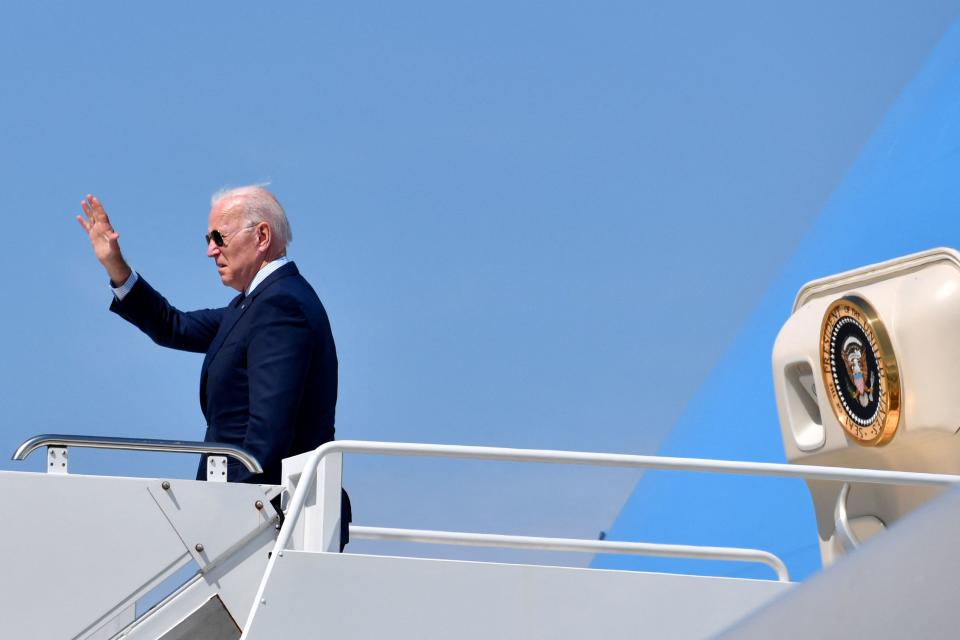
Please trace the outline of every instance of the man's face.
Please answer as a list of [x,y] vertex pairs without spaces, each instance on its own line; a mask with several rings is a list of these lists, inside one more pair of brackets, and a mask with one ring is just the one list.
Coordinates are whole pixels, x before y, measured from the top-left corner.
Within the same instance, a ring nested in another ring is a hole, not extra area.
[[215,261],[219,274],[224,285],[242,292],[252,280],[262,264],[262,256],[257,247],[257,228],[249,226],[240,214],[240,206],[237,199],[227,199],[217,203],[210,211],[207,233],[217,229],[224,238],[225,243],[224,247],[218,247],[212,239],[208,242],[207,255]]

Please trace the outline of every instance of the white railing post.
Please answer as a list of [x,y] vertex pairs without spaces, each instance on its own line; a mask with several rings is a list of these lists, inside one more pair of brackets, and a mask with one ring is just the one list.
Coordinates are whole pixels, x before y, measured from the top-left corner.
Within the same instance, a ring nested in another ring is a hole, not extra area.
[[315,485],[311,490],[304,513],[304,525],[303,550],[309,551],[340,552],[342,468],[342,453],[336,452],[323,457],[318,464]]
[[[293,528],[289,533],[289,548],[296,550],[339,552],[342,473],[342,452],[332,452],[316,460],[315,452],[310,452],[283,460],[282,471],[287,499],[284,509],[286,515],[291,517]],[[295,508],[293,497],[301,493],[301,508]]]

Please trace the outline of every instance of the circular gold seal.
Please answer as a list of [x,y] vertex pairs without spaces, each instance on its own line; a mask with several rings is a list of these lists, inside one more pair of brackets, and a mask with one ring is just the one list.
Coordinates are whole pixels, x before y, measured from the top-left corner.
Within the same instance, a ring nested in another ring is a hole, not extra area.
[[823,318],[820,339],[820,362],[824,385],[835,415],[847,434],[857,443],[867,446],[879,446],[888,443],[894,436],[899,423],[901,398],[900,377],[891,342],[883,324],[871,305],[861,297],[851,295],[836,300],[828,308]]

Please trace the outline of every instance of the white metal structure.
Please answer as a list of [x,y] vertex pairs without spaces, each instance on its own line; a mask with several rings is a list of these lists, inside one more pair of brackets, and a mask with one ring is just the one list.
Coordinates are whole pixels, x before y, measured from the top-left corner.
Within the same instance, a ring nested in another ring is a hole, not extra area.
[[[810,282],[798,291],[792,313],[777,337],[772,356],[774,386],[786,458],[790,463],[905,470],[921,470],[949,474],[960,474],[960,396],[955,389],[960,372],[960,254],[952,248],[937,248],[863,267]],[[900,385],[900,415],[895,437],[885,446],[863,446],[845,433],[829,400],[831,390],[822,372],[824,317],[835,301],[852,297],[866,302],[877,312],[873,324],[883,324],[895,359]],[[939,490],[853,483],[845,487],[834,483],[821,483],[811,478],[808,482],[817,517],[822,559],[827,566],[856,545],[854,539],[870,537],[943,492]]]
[[[299,637],[316,628],[309,606],[329,612],[328,629],[346,637],[370,637],[390,631],[394,637],[450,637],[453,624],[470,611],[484,611],[484,616],[454,634],[460,637],[579,637],[598,628],[613,637],[632,637],[637,615],[661,630],[661,637],[703,637],[720,631],[791,587],[784,564],[772,554],[757,550],[608,541],[559,539],[353,526],[354,537],[611,553],[633,553],[761,562],[771,567],[778,580],[768,581],[338,554],[340,471],[344,452],[665,469],[811,478],[833,481],[943,487],[960,482],[960,476],[650,456],[418,444],[339,441],[285,461],[286,490],[293,492],[282,529],[269,502],[282,487],[71,475],[52,468],[48,474],[0,473],[1,491],[27,497],[21,518],[35,534],[4,533],[5,547],[24,550],[10,565],[4,585],[4,632],[12,637],[75,638],[124,638],[239,637],[250,638]],[[136,603],[154,587],[192,561],[199,572],[151,610],[137,613]],[[436,602],[408,633],[399,628],[417,602]],[[678,614],[689,597],[713,604],[686,620]],[[57,580],[36,583],[37,566],[57,568]],[[43,616],[48,599],[67,603],[53,620]],[[53,450],[63,448],[66,437],[45,439]],[[108,518],[107,507],[123,510],[123,519]],[[584,593],[592,594],[588,608],[583,606]]]

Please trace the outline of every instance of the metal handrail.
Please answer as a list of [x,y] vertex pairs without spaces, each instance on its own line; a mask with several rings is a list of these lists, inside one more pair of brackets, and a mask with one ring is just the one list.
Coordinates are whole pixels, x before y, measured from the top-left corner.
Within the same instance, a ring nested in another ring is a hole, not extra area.
[[321,459],[332,453],[359,453],[373,455],[388,455],[567,464],[577,464],[606,467],[641,468],[780,477],[880,484],[932,486],[948,486],[960,483],[960,475],[776,463],[639,455],[474,446],[340,440],[326,443],[314,450],[304,467],[304,473],[314,473]]
[[349,528],[351,538],[469,546],[594,553],[609,553],[663,557],[736,561],[762,563],[774,570],[780,582],[789,582],[790,578],[787,568],[780,558],[768,551],[744,548],[701,546],[597,540],[506,535],[359,526],[351,524]]
[[844,483],[839,494],[835,505],[834,516],[835,533],[843,549],[848,552],[854,551],[859,545],[859,541],[850,526],[847,513],[846,504],[849,495],[850,483]]
[[12,456],[12,460],[21,461],[36,449],[46,446],[53,446],[87,448],[192,453],[226,456],[236,459],[248,470],[253,473],[262,473],[263,469],[259,461],[252,454],[240,447],[228,444],[193,441],[109,437],[55,434],[41,434],[29,438],[18,447]]
[[960,476],[954,475],[805,465],[620,454],[448,445],[355,441],[343,440],[324,443],[313,452],[305,463],[301,478],[287,512],[286,519],[275,546],[277,551],[283,550],[288,542],[304,504],[308,487],[312,483],[320,461],[329,454],[349,452],[370,454],[528,462],[579,464],[610,467],[645,468],[736,474],[749,474],[773,477],[808,478],[846,482],[931,486],[948,486],[960,483]]
[[[825,480],[831,481],[924,486],[947,486],[960,484],[960,476],[955,475],[788,464],[637,455],[449,445],[355,441],[344,440],[325,443],[312,452],[305,462],[302,472],[256,596],[255,603],[260,603],[274,566],[288,544],[301,513],[310,487],[314,481],[320,461],[327,455],[346,452],[379,455],[391,455],[566,464],[578,464],[607,467],[640,468]],[[258,608],[256,604],[251,609],[244,630],[249,629]]]
[[646,468],[736,474],[749,474],[773,477],[808,478],[846,482],[931,486],[948,486],[960,483],[960,476],[954,475],[820,466],[638,455],[449,445],[355,441],[344,440],[328,442],[317,448],[305,462],[301,478],[287,512],[285,521],[275,545],[275,551],[280,552],[288,543],[305,501],[308,488],[313,481],[320,461],[329,454],[349,452],[376,455],[390,455],[528,462],[579,464],[611,467]]
[[[835,506],[834,515],[835,532],[838,540],[844,550],[849,553],[859,548],[861,542],[850,525],[848,516],[847,505],[849,494],[851,488],[849,483],[845,483],[840,492]],[[875,519],[882,525],[886,527],[885,523],[875,516],[869,516]]]

